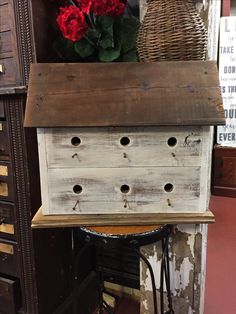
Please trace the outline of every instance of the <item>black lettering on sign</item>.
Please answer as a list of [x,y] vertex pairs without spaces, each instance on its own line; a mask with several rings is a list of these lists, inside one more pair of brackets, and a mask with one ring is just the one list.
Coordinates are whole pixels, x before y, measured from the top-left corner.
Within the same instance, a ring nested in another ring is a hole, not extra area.
[[236,119],[236,109],[226,109],[225,108],[224,113],[226,120],[227,118],[232,119]]
[[227,74],[227,73],[230,74],[235,74],[236,72],[236,66],[224,66],[224,73]]
[[223,54],[233,54],[234,52],[234,46],[221,46],[220,49],[220,53]]
[[225,86],[221,86],[221,92],[224,93],[226,92],[226,87]]
[[225,141],[225,142],[227,141],[232,142],[230,141],[235,141],[236,139],[236,134],[234,133],[220,133],[219,135],[219,139],[221,142]]
[[231,93],[236,93],[236,86],[228,86],[228,92]]

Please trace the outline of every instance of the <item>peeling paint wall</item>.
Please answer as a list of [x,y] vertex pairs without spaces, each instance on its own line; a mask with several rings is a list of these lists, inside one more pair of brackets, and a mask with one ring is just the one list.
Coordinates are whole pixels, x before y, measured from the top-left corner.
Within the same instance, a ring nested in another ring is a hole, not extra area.
[[[179,225],[175,227],[175,232],[170,239],[170,266],[171,288],[173,295],[173,301],[174,309],[176,314],[199,314],[200,304],[200,285],[201,276],[200,276],[202,268],[201,259],[202,235],[199,229],[199,226],[191,225]],[[153,314],[152,287],[149,272],[146,266],[142,261],[141,264],[141,314]],[[154,270],[156,282],[158,300],[159,296],[161,257],[162,253],[160,243],[157,244],[144,247],[141,250],[143,254],[147,257]],[[166,299],[166,310],[168,309]]]

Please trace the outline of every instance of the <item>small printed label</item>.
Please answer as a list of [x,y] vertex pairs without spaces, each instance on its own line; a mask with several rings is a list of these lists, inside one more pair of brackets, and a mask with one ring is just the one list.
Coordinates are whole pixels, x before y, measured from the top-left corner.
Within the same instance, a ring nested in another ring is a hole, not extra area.
[[7,183],[3,182],[0,182],[0,196],[8,197],[6,196],[10,195],[8,193],[8,187]]
[[12,234],[13,236],[14,232],[14,226],[12,224],[8,224],[2,223],[0,226],[0,232],[10,234]]
[[4,253],[13,255],[14,253],[14,249],[13,245],[6,244],[4,243],[0,243],[0,252],[3,252]]
[[0,176],[8,176],[8,167],[6,166],[1,166],[0,164]]

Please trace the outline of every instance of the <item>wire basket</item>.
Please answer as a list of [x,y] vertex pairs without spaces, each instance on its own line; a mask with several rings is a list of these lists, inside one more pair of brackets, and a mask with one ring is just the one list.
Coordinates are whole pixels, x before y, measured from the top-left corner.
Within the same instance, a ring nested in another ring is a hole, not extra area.
[[137,45],[139,61],[144,62],[148,62],[170,60],[205,60],[207,48],[207,31],[203,21],[193,5],[192,0],[147,0],[148,5],[146,14],[138,32]]

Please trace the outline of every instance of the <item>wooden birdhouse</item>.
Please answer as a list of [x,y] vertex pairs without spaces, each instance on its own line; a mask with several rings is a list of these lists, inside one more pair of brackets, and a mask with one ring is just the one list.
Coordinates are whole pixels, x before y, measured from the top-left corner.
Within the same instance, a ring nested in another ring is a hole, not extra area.
[[157,213],[174,214],[197,213],[204,214],[208,208],[210,181],[212,145],[212,126],[225,123],[216,64],[209,61],[179,62],[137,63],[118,63],[106,64],[102,63],[64,64],[33,64],[31,68],[25,123],[25,127],[37,127],[38,135],[42,201],[44,215],[66,214],[91,215],[103,214],[113,218],[113,223],[123,214],[137,216],[145,223],[145,217],[155,217]]

